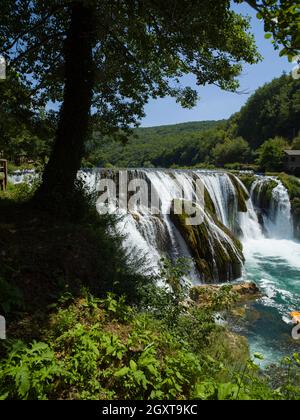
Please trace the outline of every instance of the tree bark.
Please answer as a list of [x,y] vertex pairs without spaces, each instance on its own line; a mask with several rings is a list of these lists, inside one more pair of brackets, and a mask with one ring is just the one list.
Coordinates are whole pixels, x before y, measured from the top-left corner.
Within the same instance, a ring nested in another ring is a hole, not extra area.
[[42,206],[48,207],[50,200],[60,200],[72,195],[76,178],[84,152],[84,146],[87,135],[92,100],[94,80],[93,61],[93,12],[91,8],[87,7],[80,1],[74,1],[71,5],[71,21],[65,44],[65,76],[64,99],[61,109],[54,147],[50,158],[43,175],[42,185],[37,192],[35,198]]

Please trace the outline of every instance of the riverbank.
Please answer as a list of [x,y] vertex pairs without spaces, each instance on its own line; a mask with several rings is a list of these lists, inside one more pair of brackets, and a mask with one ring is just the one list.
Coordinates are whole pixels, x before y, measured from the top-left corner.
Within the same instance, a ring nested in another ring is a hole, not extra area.
[[[82,300],[86,302],[86,292],[82,292],[82,287],[87,288],[90,299],[108,299],[112,307],[107,315],[105,307],[102,314],[106,320],[112,310],[116,315],[113,333],[121,343],[121,348],[132,339],[128,331],[135,330],[131,320],[118,321],[122,309],[115,303],[122,294],[127,298],[126,311],[134,311],[138,320],[147,317],[149,324],[158,325],[151,334],[160,335],[162,330],[171,335],[174,342],[184,343],[185,354],[191,354],[178,371],[185,368],[190,356],[198,362],[192,367],[192,371],[200,360],[205,360],[200,381],[191,381],[192,385],[185,392],[185,397],[221,398],[221,390],[226,383],[231,383],[223,399],[253,398],[272,399],[277,398],[268,379],[263,375],[257,375],[258,368],[248,360],[250,356],[246,337],[249,341],[251,354],[261,366],[263,362],[257,354],[263,347],[253,348],[253,337],[258,337],[255,329],[252,336],[247,336],[247,302],[240,308],[233,307],[235,318],[241,321],[244,329],[235,321],[236,330],[230,330],[216,321],[220,312],[231,307],[235,301],[231,287],[214,289],[213,308],[192,308],[186,312],[186,307],[179,305],[179,296],[155,287],[153,276],[137,274],[132,265],[128,266],[129,261],[119,236],[114,237],[118,230],[112,219],[99,217],[93,205],[86,203],[85,218],[73,220],[50,216],[35,209],[24,200],[26,193],[23,185],[10,188],[0,202],[4,215],[0,224],[0,242],[5,245],[5,251],[0,254],[2,287],[6,290],[2,304],[11,305],[5,309],[9,326],[8,332],[12,338],[22,340],[24,351],[21,359],[29,352],[34,340],[42,342],[45,349],[53,351],[55,369],[62,353],[62,347],[53,347],[52,342],[64,340],[57,332],[53,341],[53,331],[49,320],[58,313],[63,313],[67,328],[72,337],[74,325],[66,320],[73,319],[74,307]],[[225,175],[209,175],[205,172],[207,189],[216,193],[211,197],[215,214],[222,216],[225,223],[236,226],[237,220],[225,212],[226,203],[239,204],[232,196],[237,187],[231,187],[230,178]],[[246,364],[250,375],[246,380],[252,382],[254,375],[264,389],[260,394],[252,383],[250,390],[246,382],[242,394],[235,392],[240,372]],[[249,203],[241,223],[241,227],[247,232],[262,233]],[[89,320],[91,308],[88,303],[84,303],[81,314],[81,322],[85,332],[95,334],[92,325],[84,327]],[[259,304],[266,298],[264,294],[248,307],[253,321],[270,319],[262,316],[251,306]],[[125,368],[124,378],[132,382],[132,363],[126,359],[118,365],[119,370]],[[169,266],[163,277],[170,275],[170,284],[174,284],[174,272],[179,277],[182,273],[181,268]],[[123,397],[115,387],[109,388],[104,380],[100,386],[105,388],[104,398],[114,391],[117,399]],[[273,319],[270,325],[265,324],[262,332],[267,344],[270,337],[267,332],[273,331]],[[155,354],[165,354],[162,344],[167,338],[162,336],[155,350]],[[102,355],[102,336],[95,344],[93,336],[91,346],[98,349],[97,354]],[[66,389],[60,395],[52,387],[46,397],[70,395]],[[249,259],[247,242],[243,241],[246,258],[246,271]],[[165,359],[159,358],[159,373],[163,374]],[[136,384],[139,395],[143,395],[143,382]],[[135,258],[136,267],[141,274],[142,261]],[[280,398],[288,398],[284,391],[286,383],[282,380],[282,393]],[[182,356],[178,353],[174,360],[175,364],[179,363]],[[174,354],[173,343],[165,355]],[[98,302],[94,307],[103,310],[103,303]],[[76,398],[82,398],[81,390],[76,390]],[[102,395],[93,390],[89,397]],[[71,354],[66,353],[67,360],[73,363]],[[292,355],[291,348],[286,348],[286,355]],[[114,292],[116,297],[107,296],[108,291]],[[141,215],[133,220],[140,224]],[[138,366],[140,362],[134,356],[133,361]],[[181,394],[177,389],[176,398],[181,398]],[[111,275],[120,277],[113,281]],[[229,196],[221,196],[222,190]],[[258,245],[264,237],[258,237]],[[145,349],[151,341],[145,341]],[[98,379],[99,372],[93,371]],[[207,389],[207,382],[213,384]],[[3,354],[9,356],[6,349]],[[107,374],[116,375],[116,371]],[[291,364],[298,364],[295,359]],[[259,248],[255,247],[254,255]],[[249,276],[249,280],[256,280]]]
[[[95,294],[96,277],[90,276],[92,282],[86,283],[84,292],[76,281],[82,273],[91,274],[89,263],[101,254],[95,249],[91,238],[104,241],[103,233],[98,230],[91,236],[91,229],[95,222],[89,213],[89,228],[85,223],[54,219],[33,209],[28,203],[19,202],[17,190],[12,189],[0,198],[0,204],[2,217],[0,225],[1,261],[1,310],[7,317],[7,334],[10,339],[6,346],[0,345],[0,394],[2,399],[122,399],[147,398],[180,399],[298,399],[295,377],[281,384],[281,391],[274,392],[268,378],[258,373],[254,363],[248,361],[249,354],[246,340],[215,323],[215,312],[232,303],[232,297],[229,291],[216,292],[215,306],[212,310],[192,308],[187,312],[185,307],[178,305],[178,296],[148,283],[143,286],[139,276],[139,304],[127,305],[124,298],[110,294],[100,300],[87,289],[89,285]],[[103,266],[94,272],[102,277]],[[59,271],[60,261],[64,263],[65,271]],[[106,258],[109,265],[113,256],[111,252]],[[287,385],[293,385],[292,391],[288,390]]]

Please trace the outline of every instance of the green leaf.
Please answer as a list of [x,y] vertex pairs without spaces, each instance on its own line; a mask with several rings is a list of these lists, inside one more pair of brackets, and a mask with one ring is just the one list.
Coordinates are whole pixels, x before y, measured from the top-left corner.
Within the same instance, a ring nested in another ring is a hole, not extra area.
[[130,366],[130,368],[134,371],[138,370],[137,369],[137,365],[135,361],[134,360],[130,360],[130,364],[129,362]]
[[255,359],[260,360],[264,360],[264,356],[262,354],[258,353],[254,353],[254,355],[253,355]]
[[125,376],[129,373],[130,369],[127,367],[123,367],[123,368],[116,372],[115,372],[114,376],[117,377],[121,377]]
[[29,370],[27,366],[21,366],[18,370],[15,379],[18,390],[19,395],[23,398],[27,397],[30,387],[30,374]]
[[9,394],[10,393],[6,393],[1,395],[0,396],[0,401],[6,400],[8,398]]

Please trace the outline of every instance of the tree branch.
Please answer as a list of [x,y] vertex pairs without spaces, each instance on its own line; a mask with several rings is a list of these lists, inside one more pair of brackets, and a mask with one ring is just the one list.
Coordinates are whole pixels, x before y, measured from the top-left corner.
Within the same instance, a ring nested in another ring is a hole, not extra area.
[[257,12],[261,12],[261,8],[258,6],[256,1],[254,0],[245,0],[245,1],[250,7],[254,8]]
[[17,37],[12,40],[13,41],[0,52],[3,54],[8,53],[17,43],[20,40],[25,36],[32,32],[33,32],[41,26],[51,17],[52,17],[55,12],[64,8],[67,5],[64,3],[51,9],[51,11],[47,14],[41,20],[31,27],[21,32]]

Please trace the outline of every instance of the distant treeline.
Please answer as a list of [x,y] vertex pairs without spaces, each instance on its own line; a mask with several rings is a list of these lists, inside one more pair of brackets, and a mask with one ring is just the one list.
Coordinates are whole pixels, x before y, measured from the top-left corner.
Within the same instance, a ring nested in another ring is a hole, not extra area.
[[[258,89],[249,99],[245,106],[228,120],[195,122],[166,126],[136,129],[126,144],[101,136],[101,130],[94,124],[87,147],[83,166],[120,167],[225,167],[233,168],[256,167],[262,170],[281,170],[284,156],[283,151],[286,148],[300,149],[300,80],[295,80],[289,75],[285,74]],[[8,83],[0,84],[0,154],[17,163],[24,161],[45,162],[48,158],[55,133],[57,114],[53,112],[45,112],[43,108],[38,108],[32,101],[29,94],[24,87],[20,87],[17,77],[12,76]]]
[[295,80],[290,76],[285,74],[278,78],[258,89],[250,98],[244,107],[227,121],[211,121],[197,122],[159,127],[137,129],[133,138],[125,145],[95,138],[90,144],[90,150],[86,157],[85,164],[89,165],[127,167],[194,167],[227,166],[231,168],[250,165],[257,165],[263,170],[279,170],[283,161],[283,148],[300,148],[300,139],[298,135],[300,128],[300,80]]

